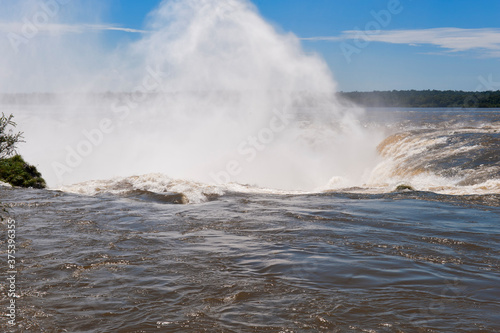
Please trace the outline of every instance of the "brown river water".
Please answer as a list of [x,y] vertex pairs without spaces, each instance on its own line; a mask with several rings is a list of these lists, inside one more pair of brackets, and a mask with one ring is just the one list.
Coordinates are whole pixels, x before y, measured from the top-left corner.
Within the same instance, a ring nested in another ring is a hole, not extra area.
[[[408,111],[394,112],[394,122],[379,125],[394,129],[378,147],[384,158],[365,187],[297,193],[229,189],[208,191],[206,187],[192,183],[179,198],[160,175],[137,176],[113,181],[88,182],[59,190],[41,190],[0,187],[0,201],[6,209],[0,227],[0,252],[3,259],[0,299],[3,314],[0,324],[1,332],[500,332],[500,230],[499,151],[498,112],[455,113],[454,118],[439,110]],[[8,268],[7,261],[9,227],[15,223],[15,266]],[[398,177],[415,187],[415,191],[386,190]],[[8,324],[9,304],[15,299],[15,325]],[[7,280],[15,269],[15,297],[8,296],[12,281]],[[158,183],[166,188],[159,192]]]

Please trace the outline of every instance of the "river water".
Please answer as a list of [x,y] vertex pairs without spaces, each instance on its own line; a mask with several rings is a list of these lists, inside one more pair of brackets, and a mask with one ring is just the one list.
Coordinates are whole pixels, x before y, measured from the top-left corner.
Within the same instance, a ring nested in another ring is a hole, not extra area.
[[[366,125],[388,129],[386,137],[377,147],[381,160],[362,186],[305,192],[279,191],[234,184],[225,187],[171,179],[159,173],[87,182],[45,190],[0,187],[0,200],[7,210],[1,215],[16,220],[16,325],[11,327],[4,316],[0,325],[6,332],[500,332],[500,110],[373,109],[367,112]],[[7,222],[7,218],[0,224],[2,257],[7,261]],[[2,278],[0,300],[5,314],[10,300],[7,281]],[[414,190],[394,190],[397,183],[411,186]],[[2,264],[2,276],[7,276],[7,265]]]

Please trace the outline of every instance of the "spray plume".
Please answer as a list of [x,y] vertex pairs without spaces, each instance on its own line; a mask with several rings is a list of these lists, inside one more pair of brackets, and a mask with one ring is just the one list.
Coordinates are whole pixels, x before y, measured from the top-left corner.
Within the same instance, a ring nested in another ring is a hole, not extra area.
[[[282,189],[312,190],[329,186],[346,186],[359,183],[375,155],[376,139],[361,127],[358,120],[362,110],[342,106],[335,96],[336,84],[326,64],[319,56],[304,52],[296,35],[279,33],[259,15],[253,4],[245,0],[173,0],[162,2],[150,16],[141,39],[122,46],[113,51],[106,51],[98,37],[84,39],[86,52],[81,52],[81,46],[72,49],[74,38],[66,34],[44,35],[54,46],[54,50],[40,49],[35,61],[41,67],[55,51],[70,57],[75,65],[67,71],[72,75],[50,72],[35,74],[37,85],[54,77],[54,90],[66,93],[58,95],[58,100],[47,106],[39,106],[19,123],[25,123],[23,129],[28,143],[23,151],[32,160],[36,162],[50,185],[66,184],[80,181],[158,172],[179,179],[190,179],[210,183],[236,182]],[[36,52],[40,41],[31,41],[29,47]]]

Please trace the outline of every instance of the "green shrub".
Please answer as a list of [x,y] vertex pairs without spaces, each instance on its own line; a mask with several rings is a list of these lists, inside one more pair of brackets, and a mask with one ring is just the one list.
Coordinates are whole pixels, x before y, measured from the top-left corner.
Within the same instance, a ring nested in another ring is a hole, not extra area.
[[24,187],[41,188],[45,188],[46,184],[40,173],[35,166],[27,164],[20,155],[16,155],[10,158],[0,159],[0,180],[8,183],[14,186]]
[[12,128],[16,128],[16,123],[12,120],[14,115],[5,116],[3,112],[0,118],[0,158],[4,158],[8,157],[12,155],[16,152],[16,145],[21,142],[23,142],[23,132],[15,133]]

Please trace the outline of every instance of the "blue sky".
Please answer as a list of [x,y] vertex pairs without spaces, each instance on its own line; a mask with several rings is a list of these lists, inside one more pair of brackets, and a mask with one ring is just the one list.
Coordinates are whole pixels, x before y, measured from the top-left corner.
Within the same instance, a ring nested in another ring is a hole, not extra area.
[[[435,89],[472,90],[500,89],[500,54],[500,0],[470,1],[466,0],[267,0],[252,0],[262,15],[280,30],[293,33],[300,38],[312,38],[301,41],[307,51],[320,53],[332,70],[341,90]],[[122,26],[141,29],[146,14],[160,1],[138,1],[112,0],[109,7],[109,21]],[[354,30],[373,34],[368,42],[354,38],[360,35],[345,33]],[[332,37],[323,39],[314,39],[314,37]],[[473,44],[483,39],[483,43]]]
[[[308,52],[319,53],[329,65],[341,90],[348,91],[387,90],[398,89],[483,90],[500,89],[500,1],[496,0],[338,0],[252,0],[263,17],[280,31],[293,33],[300,38],[304,49]],[[160,0],[110,0],[102,1],[92,0],[91,10],[95,10],[94,22],[80,22],[129,29],[125,31],[107,31],[105,39],[111,48],[126,40],[139,38],[144,27],[148,13],[159,5]],[[81,13],[85,20],[89,21],[90,13]],[[8,0],[0,0],[0,4]]]

